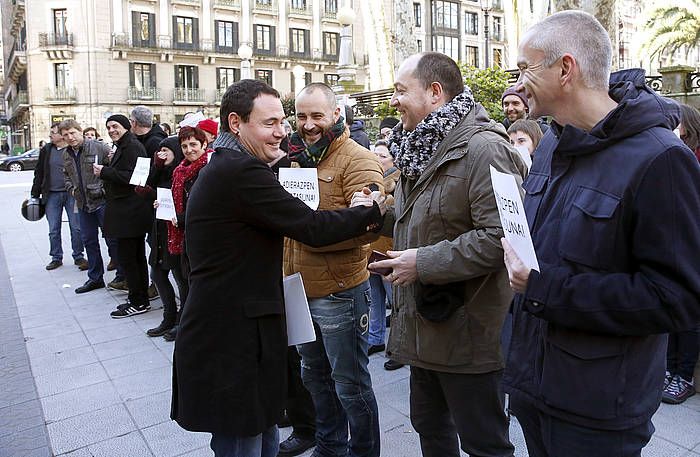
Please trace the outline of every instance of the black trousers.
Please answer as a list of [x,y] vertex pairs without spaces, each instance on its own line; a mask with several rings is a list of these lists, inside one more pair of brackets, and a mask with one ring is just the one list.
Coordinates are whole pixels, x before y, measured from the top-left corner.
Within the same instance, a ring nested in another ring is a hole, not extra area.
[[286,412],[293,429],[292,434],[300,438],[309,439],[314,439],[316,430],[315,421],[315,409],[312,398],[302,381],[301,374],[301,358],[295,346],[290,346],[288,349],[288,393],[286,405]]
[[157,266],[151,268],[151,278],[157,289],[163,305],[163,320],[168,323],[175,324],[177,315],[177,306],[174,289],[169,279],[169,274],[171,271],[178,289],[181,305],[184,303],[187,297],[189,288],[188,281],[183,276],[180,261],[180,256],[173,256],[173,265],[170,270],[161,268]]
[[641,457],[641,450],[649,441],[654,431],[651,420],[633,428],[625,430],[601,430],[584,427],[565,421],[543,413],[526,401],[511,399],[509,407],[522,427],[528,451],[530,457]]
[[686,380],[690,382],[693,378],[694,369],[698,361],[698,357],[700,352],[700,332],[698,328],[688,331],[669,334],[668,340],[667,361],[667,370],[673,375],[679,375]]
[[148,304],[147,288],[149,284],[148,269],[145,253],[145,240],[143,236],[132,238],[121,238],[117,239],[119,262],[124,271],[128,285],[129,290],[128,299],[132,305],[142,306]]
[[457,374],[440,372],[412,367],[410,377],[410,408],[412,425],[419,434],[423,457],[460,457],[460,441],[462,450],[473,457],[513,457],[514,448],[508,439],[509,425],[504,409],[503,395],[499,387],[503,370],[482,374]]

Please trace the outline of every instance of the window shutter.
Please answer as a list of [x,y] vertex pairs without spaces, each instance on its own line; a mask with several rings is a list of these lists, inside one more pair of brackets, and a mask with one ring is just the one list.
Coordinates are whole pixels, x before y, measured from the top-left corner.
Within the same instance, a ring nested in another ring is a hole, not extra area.
[[335,42],[336,46],[335,53],[336,58],[340,57],[339,56],[340,46],[340,38],[339,34],[335,33],[334,34],[336,39]]
[[237,50],[239,46],[239,25],[236,21],[233,24],[233,53],[237,53]]
[[273,56],[277,54],[276,49],[276,27],[274,26],[270,26],[270,52]]
[[295,49],[293,37],[294,37],[294,33],[292,32],[295,30],[290,28],[289,31],[289,48],[290,52],[295,53],[293,52],[298,52],[298,49]]
[[192,34],[193,38],[193,43],[192,45],[193,49],[198,49],[200,48],[199,39],[199,33],[198,24],[199,22],[197,18],[192,18],[192,22],[193,32]]
[[132,46],[139,46],[141,42],[140,37],[140,26],[139,22],[140,16],[140,12],[136,11],[132,11]]
[[198,67],[197,66],[193,66],[193,72],[192,76],[193,80],[193,88],[198,89],[199,87]]
[[304,34],[304,51],[305,55],[309,55],[311,54],[310,43],[310,31],[305,29]]
[[156,70],[156,64],[151,64],[150,67],[150,73],[151,77],[150,82],[150,87],[153,88],[157,87]]
[[257,38],[258,36],[258,31],[259,25],[254,25],[253,28],[253,49],[255,52],[258,48]]
[[131,87],[134,87],[135,85],[135,76],[134,63],[129,63],[129,83]]
[[176,88],[180,88],[183,87],[181,83],[178,78],[178,65],[175,65],[173,66],[174,70],[174,85]]
[[220,46],[219,35],[219,25],[220,21],[217,20],[216,19],[214,24],[215,26],[215,49],[218,50]]
[[182,37],[180,37],[178,33],[177,20],[177,16],[173,16],[172,19],[172,34],[171,34],[173,41],[173,43],[178,43],[182,41]]
[[155,21],[155,14],[151,13],[149,13],[149,25],[148,23],[149,31],[149,44],[151,47],[155,47],[156,40]]

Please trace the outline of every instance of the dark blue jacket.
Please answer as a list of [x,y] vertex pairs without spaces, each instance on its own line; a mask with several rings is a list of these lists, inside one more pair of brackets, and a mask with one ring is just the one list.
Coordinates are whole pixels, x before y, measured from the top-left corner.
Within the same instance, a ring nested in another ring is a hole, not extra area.
[[531,271],[525,295],[516,295],[513,304],[513,333],[504,380],[506,391],[516,398],[528,401],[544,412],[580,425],[601,429],[625,429],[647,421],[659,406],[664,375],[667,332],[684,330],[700,323],[700,166],[690,150],[672,133],[681,115],[675,102],[658,96],[645,85],[642,69],[612,74],[610,96],[620,104],[589,132],[567,125],[562,128],[555,123],[539,145],[530,174],[522,186],[526,189],[525,208],[541,272]]
[[350,138],[362,146],[368,149],[370,148],[370,142],[369,138],[364,129],[366,124],[361,120],[355,120],[351,126],[349,127],[350,131]]

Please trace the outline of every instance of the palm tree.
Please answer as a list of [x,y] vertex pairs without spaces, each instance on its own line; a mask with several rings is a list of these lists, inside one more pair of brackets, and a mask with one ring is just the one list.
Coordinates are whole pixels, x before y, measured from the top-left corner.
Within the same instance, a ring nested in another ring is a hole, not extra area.
[[652,52],[651,57],[667,54],[672,56],[679,51],[684,51],[686,60],[693,49],[700,47],[700,0],[687,0],[686,6],[674,6],[658,8],[652,12],[645,26],[652,30],[652,34],[646,45]]

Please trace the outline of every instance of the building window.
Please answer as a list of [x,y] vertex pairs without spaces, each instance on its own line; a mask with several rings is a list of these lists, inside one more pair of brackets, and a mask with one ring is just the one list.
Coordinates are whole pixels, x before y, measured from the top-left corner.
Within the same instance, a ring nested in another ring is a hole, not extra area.
[[150,13],[132,11],[132,41],[134,47],[155,47],[155,15]]
[[496,67],[501,68],[503,63],[502,60],[502,50],[498,48],[494,48],[493,51],[493,57],[492,61],[493,63],[493,67]]
[[417,51],[419,52],[423,52],[423,41],[421,40],[417,40]]
[[290,29],[290,54],[298,56],[305,56],[310,55],[310,30],[294,29]]
[[492,36],[494,40],[499,41],[503,41],[503,30],[502,23],[503,25],[502,18],[500,17],[494,16],[493,19],[493,27],[492,31],[493,35]]
[[269,85],[271,86],[273,85],[272,76],[272,70],[257,70],[256,69],[255,74],[256,79],[261,80],[265,82]]
[[233,53],[237,52],[238,44],[238,24],[233,22],[215,20],[216,48],[217,52],[228,52]]
[[[296,79],[292,71],[291,73],[290,71],[291,93],[296,93]],[[312,73],[308,72],[305,72],[304,77],[304,87],[312,83]]]
[[434,38],[434,50],[441,53],[445,54],[455,60],[459,60],[459,38],[450,36],[436,35]]
[[414,23],[415,27],[421,27],[422,25],[422,15],[421,4],[419,3],[413,3]]
[[458,3],[440,0],[435,0],[433,3],[433,25],[435,28],[455,30],[459,30],[458,21]]
[[478,14],[473,12],[465,12],[465,33],[469,35],[478,35]]
[[240,70],[237,68],[227,68],[221,67],[217,69],[217,89],[224,90],[234,83],[240,80]]
[[479,67],[479,48],[476,46],[471,46],[467,45],[465,49],[465,63],[469,66],[477,68]]
[[272,55],[275,46],[274,41],[275,37],[274,34],[275,27],[267,25],[254,25],[254,44],[253,48],[256,54]]
[[130,77],[131,86],[139,90],[156,87],[155,72],[155,64],[141,63],[131,63],[131,73]]
[[331,32],[323,32],[323,51],[324,57],[330,60],[337,60],[339,53],[339,34]]
[[182,89],[197,89],[199,85],[198,82],[198,69],[196,66],[188,65],[175,65],[175,87]]
[[69,67],[67,63],[55,63],[54,66],[54,75],[55,87],[64,88],[68,87],[69,79],[69,71],[70,73]]
[[325,12],[330,13],[337,13],[338,7],[338,0],[324,0],[324,2]]
[[290,5],[291,9],[301,10],[305,10],[306,8],[306,0],[291,0],[291,4]]
[[174,44],[177,49],[198,49],[198,19],[189,17],[175,16],[173,17],[174,35]]
[[67,34],[67,9],[53,9],[53,19],[54,35],[57,37],[65,37]]
[[334,86],[338,85],[339,79],[339,75],[337,74],[324,74],[324,83],[328,85],[329,86]]

